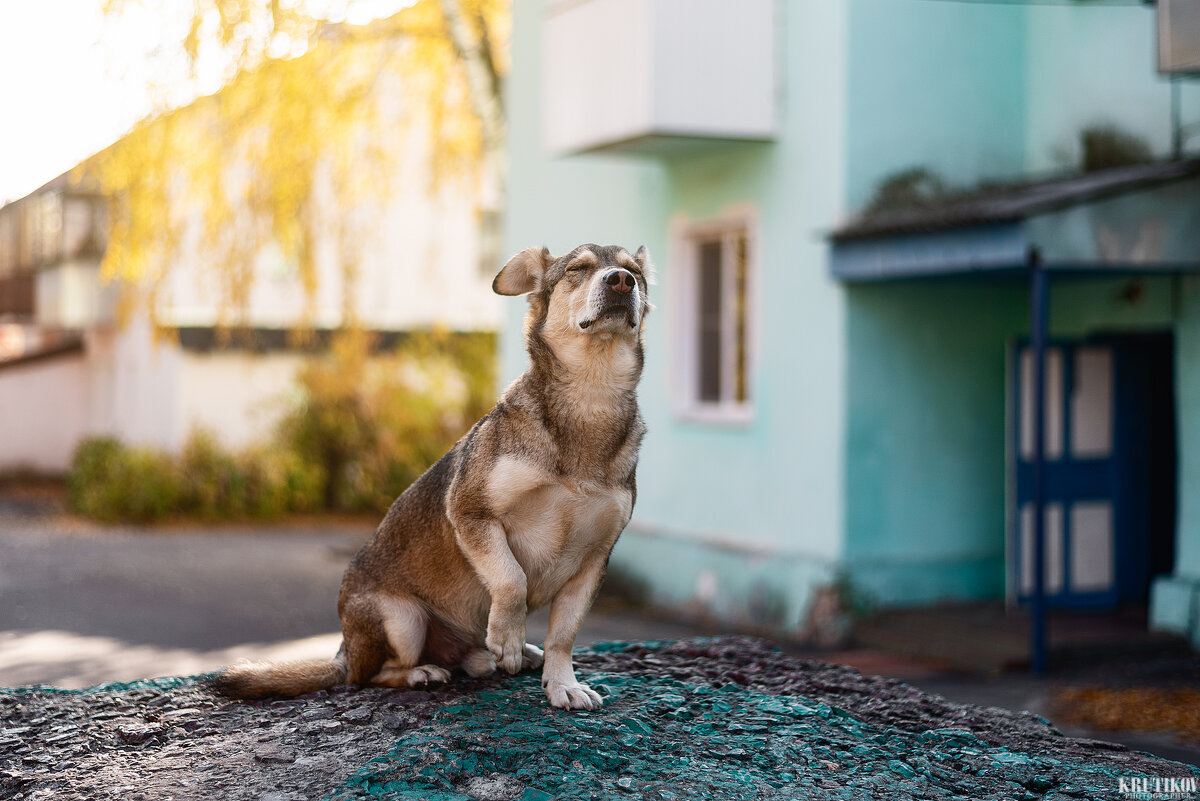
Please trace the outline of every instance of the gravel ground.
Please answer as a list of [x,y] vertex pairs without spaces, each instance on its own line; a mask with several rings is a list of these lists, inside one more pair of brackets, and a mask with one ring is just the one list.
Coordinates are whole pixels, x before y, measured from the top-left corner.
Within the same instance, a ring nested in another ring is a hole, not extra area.
[[1066,738],[1035,715],[952,703],[894,680],[863,676],[851,669],[787,656],[759,639],[727,637],[664,643],[598,646],[576,654],[581,677],[608,688],[606,708],[596,713],[565,713],[548,708],[535,675],[472,680],[457,674],[447,687],[431,691],[337,689],[287,701],[233,704],[211,694],[197,677],[108,686],[73,692],[34,687],[0,692],[0,797],[7,799],[122,799],[251,799],[258,801],[322,798],[523,799],[558,798],[928,798],[1119,799],[1122,777],[1167,777],[1197,780],[1200,771],[1099,741]]

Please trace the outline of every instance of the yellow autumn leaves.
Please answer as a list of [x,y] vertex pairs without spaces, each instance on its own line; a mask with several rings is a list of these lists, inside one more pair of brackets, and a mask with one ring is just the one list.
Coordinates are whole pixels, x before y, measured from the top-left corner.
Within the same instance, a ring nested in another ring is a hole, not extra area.
[[[485,165],[481,125],[464,70],[461,41],[452,39],[444,8],[452,5],[467,35],[474,36],[497,75],[505,66],[495,44],[507,42],[508,8],[503,0],[420,0],[365,25],[350,24],[356,0],[192,0],[190,21],[180,42],[161,44],[181,48],[191,64],[217,64],[230,79],[219,92],[144,120],[128,135],[80,167],[77,179],[93,183],[110,198],[110,231],[101,272],[130,290],[126,297],[159,323],[172,269],[183,262],[199,265],[224,325],[238,326],[267,251],[292,276],[309,302],[296,326],[311,326],[319,275],[317,251],[335,260],[345,286],[351,285],[357,272],[364,229],[379,224],[378,213],[404,176],[397,173],[397,155],[415,140],[428,151],[427,192],[448,179],[478,186]],[[105,0],[105,13],[118,16],[133,7],[163,11],[167,0]],[[342,323],[354,323],[353,293],[346,290]]]

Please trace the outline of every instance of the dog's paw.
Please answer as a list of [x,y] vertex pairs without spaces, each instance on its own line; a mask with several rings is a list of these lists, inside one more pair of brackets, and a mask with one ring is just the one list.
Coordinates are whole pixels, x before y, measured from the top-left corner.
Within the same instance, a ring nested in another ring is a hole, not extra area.
[[542,649],[532,644],[526,643],[524,647],[522,666],[522,670],[533,670],[542,667],[544,660],[544,653]]
[[525,645],[524,626],[503,628],[489,625],[486,646],[498,665],[510,674],[516,674],[521,670],[525,655]]
[[413,667],[407,667],[385,664],[372,680],[373,685],[403,688],[426,687],[432,684],[440,684],[450,681],[450,672],[436,665],[425,665]]
[[408,676],[408,683],[410,687],[425,686],[432,684],[441,684],[450,681],[450,672],[443,668],[435,665],[424,665],[410,669]]
[[496,671],[497,665],[495,660],[489,650],[479,649],[469,652],[460,664],[469,677],[476,678],[490,674]]
[[603,704],[602,697],[587,685],[577,682],[569,684],[557,682],[550,682],[545,688],[550,704],[554,707],[563,709],[599,710]]

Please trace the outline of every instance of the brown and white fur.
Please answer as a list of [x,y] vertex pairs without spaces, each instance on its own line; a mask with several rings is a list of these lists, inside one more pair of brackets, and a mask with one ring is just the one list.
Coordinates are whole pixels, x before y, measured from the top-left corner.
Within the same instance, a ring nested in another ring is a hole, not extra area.
[[[583,245],[556,259],[545,248],[530,248],[513,257],[496,276],[492,288],[501,295],[530,294],[525,330],[530,366],[505,392],[494,408],[395,501],[376,531],[351,562],[343,578],[338,605],[343,631],[343,646],[333,660],[279,664],[247,664],[227,668],[213,679],[213,687],[227,696],[249,699],[296,695],[341,684],[411,687],[446,681],[457,664],[473,677],[493,672],[498,665],[509,673],[543,666],[542,683],[552,706],[567,709],[598,709],[601,695],[575,678],[571,655],[577,632],[603,578],[611,549],[629,520],[636,496],[635,469],[644,427],[634,394],[643,368],[643,323],[650,308],[647,292],[650,267],[644,247],[632,255],[618,246]],[[549,603],[550,623],[544,650],[526,642],[526,614]]]

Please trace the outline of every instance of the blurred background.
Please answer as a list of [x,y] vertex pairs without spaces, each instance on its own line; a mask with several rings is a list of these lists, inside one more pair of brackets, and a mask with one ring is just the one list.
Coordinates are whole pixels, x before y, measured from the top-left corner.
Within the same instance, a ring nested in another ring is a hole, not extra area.
[[[6,9],[0,31],[0,273],[0,600],[1,684],[134,678],[139,664],[185,673],[320,634],[314,649],[336,648],[334,601],[340,569],[395,496],[469,427],[523,368],[522,303],[496,298],[489,283],[509,253],[542,243],[558,254],[586,241],[648,247],[658,269],[640,400],[648,425],[634,518],[613,554],[607,593],[586,636],[623,638],[727,630],[753,631],[869,669],[933,683],[954,675],[1006,705],[1051,704],[1062,719],[1153,729],[1200,730],[1200,303],[1200,0],[56,0]],[[1045,683],[994,684],[1029,668],[1071,684],[1054,695]],[[130,657],[117,673],[89,669],[116,653]]]

